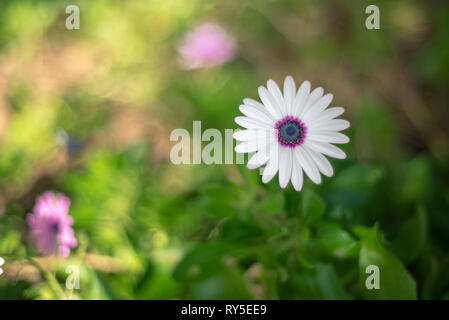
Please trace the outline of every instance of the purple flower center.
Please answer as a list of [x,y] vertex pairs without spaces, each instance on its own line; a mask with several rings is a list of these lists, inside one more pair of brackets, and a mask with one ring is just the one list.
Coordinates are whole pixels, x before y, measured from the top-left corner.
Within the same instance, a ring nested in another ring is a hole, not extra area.
[[275,126],[276,131],[277,135],[278,141],[282,146],[293,148],[303,143],[307,133],[307,129],[304,123],[299,119],[295,117],[291,116],[287,116],[277,122]]
[[50,228],[56,235],[59,231],[59,223],[57,222],[52,223],[50,226]]

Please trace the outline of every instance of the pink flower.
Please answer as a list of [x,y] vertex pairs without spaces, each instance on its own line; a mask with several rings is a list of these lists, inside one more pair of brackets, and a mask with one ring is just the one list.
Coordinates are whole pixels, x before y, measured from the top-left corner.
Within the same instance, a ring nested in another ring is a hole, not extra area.
[[70,205],[70,199],[61,193],[56,195],[52,192],[48,191],[37,198],[32,214],[27,214],[27,221],[31,230],[31,235],[38,250],[42,253],[47,255],[59,253],[61,256],[66,257],[70,254],[70,248],[77,247],[77,241],[74,234],[74,230],[72,229],[73,219],[68,213]]
[[187,69],[204,68],[208,68],[221,65],[230,60],[234,57],[236,50],[236,44],[234,39],[225,32],[225,30],[216,24],[207,23],[199,26],[186,35],[179,48],[179,52],[181,56],[181,66]]

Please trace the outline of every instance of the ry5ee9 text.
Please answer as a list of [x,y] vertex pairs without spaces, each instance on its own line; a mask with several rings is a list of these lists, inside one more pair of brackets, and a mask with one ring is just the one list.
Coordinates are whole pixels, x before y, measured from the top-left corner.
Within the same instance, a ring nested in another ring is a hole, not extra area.
[[225,305],[225,314],[232,315],[262,315],[266,314],[267,310],[267,309],[266,305],[253,305],[250,304],[246,305]]

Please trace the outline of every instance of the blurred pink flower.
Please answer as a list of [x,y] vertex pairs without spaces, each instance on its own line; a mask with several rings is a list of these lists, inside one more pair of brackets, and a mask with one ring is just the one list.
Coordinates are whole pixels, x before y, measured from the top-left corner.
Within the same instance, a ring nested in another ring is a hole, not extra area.
[[230,60],[234,57],[236,50],[236,43],[234,39],[226,33],[226,31],[218,25],[210,23],[206,23],[196,27],[193,31],[189,32],[183,40],[179,48],[179,52],[181,56],[181,66],[187,69],[204,68],[208,68],[221,65]]
[[31,230],[31,235],[38,250],[42,253],[47,255],[59,253],[61,256],[66,257],[70,254],[70,248],[77,247],[77,241],[75,237],[74,230],[72,229],[73,219],[68,213],[70,205],[70,199],[61,193],[56,195],[52,192],[48,191],[42,195],[37,197],[33,212],[27,215],[27,221]]

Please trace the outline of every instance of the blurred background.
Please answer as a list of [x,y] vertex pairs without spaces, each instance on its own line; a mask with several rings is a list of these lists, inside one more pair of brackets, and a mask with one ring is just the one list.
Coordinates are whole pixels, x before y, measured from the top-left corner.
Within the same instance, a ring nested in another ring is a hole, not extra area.
[[[5,261],[0,279],[0,299],[421,299],[449,299],[449,131],[448,127],[449,75],[449,5],[446,1],[358,1],[238,0],[56,1],[4,0],[0,2],[0,255]],[[272,77],[279,85],[289,73],[298,84],[305,80],[334,94],[333,104],[344,106],[351,128],[346,131],[352,141],[342,147],[348,155],[347,160],[331,160],[336,174],[316,186],[308,180],[302,192],[280,189],[277,179],[264,186],[257,170],[247,170],[244,165],[173,165],[170,161],[170,132],[177,127],[192,131],[192,120],[202,120],[202,128],[238,128],[233,120],[244,97],[257,98],[257,87]],[[32,238],[26,215],[32,212],[37,196],[48,190],[64,193],[71,201],[70,209],[77,245],[65,259],[40,253]],[[195,33],[213,25],[215,31],[204,36],[214,43],[217,52],[203,55],[195,51]],[[366,290],[366,266],[373,264],[380,266],[380,290]],[[367,30],[365,8],[372,3],[380,8],[380,30]],[[66,30],[66,6],[74,4],[80,8],[80,30]],[[66,287],[68,265],[79,267],[79,289]]]

